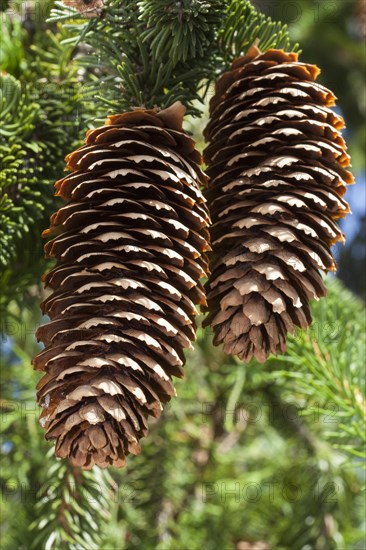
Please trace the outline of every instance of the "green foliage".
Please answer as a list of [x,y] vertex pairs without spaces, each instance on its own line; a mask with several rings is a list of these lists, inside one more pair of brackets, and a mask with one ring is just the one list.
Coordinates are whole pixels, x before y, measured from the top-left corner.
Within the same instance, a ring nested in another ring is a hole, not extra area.
[[81,85],[78,81],[77,66],[70,64],[73,53],[73,46],[61,46],[60,41],[67,36],[61,28],[57,33],[42,28],[43,22],[37,19],[39,12],[33,11],[34,23],[41,26],[35,32],[36,45],[30,44],[19,17],[14,14],[3,14],[1,26],[6,30],[3,35],[1,54],[3,72],[0,78],[2,117],[2,128],[0,132],[0,153],[1,157],[0,184],[0,235],[2,246],[0,261],[0,282],[5,291],[2,297],[2,307],[6,307],[7,302],[17,294],[21,301],[30,284],[38,281],[46,265],[42,260],[42,248],[39,235],[48,224],[48,219],[55,206],[53,195],[53,184],[61,175],[64,168],[64,156],[78,143],[80,134],[85,132],[84,122],[88,104],[83,106],[84,113],[80,115],[80,126],[77,116],[81,103]]
[[[110,0],[105,9],[103,18],[96,18],[83,22],[77,14],[72,15],[68,26],[75,45],[81,41],[86,45],[87,54],[78,56],[78,62],[95,76],[95,85],[91,89],[91,93],[98,102],[97,109],[101,113],[101,106],[109,106],[109,112],[118,112],[135,107],[165,107],[180,99],[189,106],[191,101],[201,98],[196,89],[209,72],[214,72],[213,63],[206,57],[197,57],[195,64],[192,59],[182,62],[175,52],[174,62],[167,62],[167,52],[172,51],[173,35],[165,33],[162,52],[160,56],[161,25],[155,26],[147,36],[144,18],[152,16],[138,10],[143,7],[131,1],[121,4],[119,0]],[[70,19],[70,10],[58,3],[59,8],[52,12],[52,21]],[[174,52],[184,51],[184,45],[174,43]],[[190,106],[191,112],[198,114],[197,108]],[[191,42],[188,35],[184,37],[187,44]],[[212,15],[206,14],[209,19]]]
[[139,18],[146,25],[146,29],[142,34],[143,41],[150,44],[151,56],[162,62],[170,62],[173,66],[180,62],[184,62],[198,58],[204,59],[209,53],[216,39],[216,31],[221,22],[224,15],[224,3],[219,0],[210,1],[200,0],[171,2],[171,0],[143,0],[138,3],[141,14]]
[[30,101],[26,94],[21,90],[21,83],[9,75],[0,75],[0,105],[2,113],[2,126],[0,130],[0,152],[2,159],[0,178],[1,197],[0,202],[0,237],[2,244],[0,259],[0,264],[3,269],[13,261],[19,251],[15,245],[21,246],[23,236],[29,232],[42,215],[45,197],[40,193],[39,176],[36,162],[32,155],[37,150],[36,145],[31,140],[39,115],[39,106],[34,102]]
[[102,538],[99,528],[103,523],[110,521],[109,506],[109,499],[111,495],[112,480],[107,472],[95,468],[93,473],[74,468],[64,461],[53,461],[48,470],[43,484],[38,491],[35,511],[37,518],[29,527],[34,533],[31,549],[37,550],[39,548],[60,548],[66,545],[71,550],[98,550],[102,542]]
[[11,0],[1,0],[0,3],[0,12],[2,12],[8,9],[10,1]]
[[137,3],[130,0],[122,3],[118,0],[108,0],[102,18],[83,21],[78,13],[57,3],[58,8],[52,11],[51,21],[70,20],[68,26],[75,44],[82,42],[88,46],[88,55],[78,57],[78,62],[96,75],[94,94],[98,100],[108,106],[111,113],[140,106],[147,108],[158,106],[164,108],[179,100],[187,106],[188,113],[199,116],[200,112],[195,103],[203,100],[210,85],[232,60],[235,55],[243,54],[254,41],[258,39],[261,47],[291,47],[286,27],[257,12],[248,0],[235,1],[227,4],[216,0],[175,1],[171,0],[143,0]]
[[0,62],[1,70],[12,75],[18,79],[27,66],[27,62],[25,56],[25,47],[27,39],[27,34],[21,23],[18,19],[14,20],[8,14],[4,14],[1,16],[0,27],[2,38],[2,46],[0,50]]
[[264,51],[270,48],[281,48],[287,51],[299,51],[299,44],[292,45],[289,36],[287,25],[283,25],[280,21],[274,21],[269,17],[258,11],[254,7],[248,0],[232,0],[227,9],[225,22],[219,32],[219,36],[220,50],[223,52],[224,58],[227,64],[231,63],[234,59],[247,51],[254,41],[257,41],[260,49]]
[[[337,448],[352,456],[366,459],[366,433],[362,428],[366,421],[366,383],[361,362],[366,350],[366,321],[364,304],[343,288],[336,279],[330,286],[331,294],[329,301],[321,300],[312,306],[316,321],[307,332],[298,332],[297,338],[290,338],[287,355],[270,359],[270,365],[273,370],[273,380],[281,390],[281,397],[286,396],[286,385],[290,382],[306,399],[306,411],[317,408],[319,418],[328,419],[327,428],[323,433],[323,437],[332,442],[333,448]],[[342,302],[336,299],[338,295],[342,295]]]

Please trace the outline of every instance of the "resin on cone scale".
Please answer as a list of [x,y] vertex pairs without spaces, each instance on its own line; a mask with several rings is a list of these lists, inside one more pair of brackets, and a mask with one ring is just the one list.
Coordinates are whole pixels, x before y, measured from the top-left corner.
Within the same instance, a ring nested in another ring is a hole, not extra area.
[[209,216],[201,190],[207,179],[200,168],[201,158],[191,137],[182,130],[184,107],[178,102],[166,110],[136,110],[108,118],[104,126],[88,131],[84,146],[67,156],[67,168],[71,173],[56,183],[57,194],[67,203],[51,217],[51,228],[44,233],[53,238],[45,246],[46,256],[56,259],[56,266],[44,276],[44,284],[52,292],[42,305],[43,312],[52,320],[38,329],[37,336],[46,346],[33,360],[35,368],[46,373],[38,384],[38,400],[43,409],[40,422],[46,430],[46,439],[56,440],[56,456],[70,459],[72,464],[88,469],[94,465],[123,467],[127,453],[140,453],[140,438],[148,434],[147,419],[149,415],[159,417],[163,406],[175,393],[172,376],[183,377],[184,348],[189,348],[195,338],[197,305],[205,306],[204,289],[199,281],[207,272],[208,228]]
[[210,103],[210,120],[205,130],[207,145],[204,156],[210,181],[206,195],[212,220],[211,237],[212,252],[210,264],[211,274],[206,285],[209,314],[203,325],[213,327],[215,345],[224,344],[225,353],[236,355],[247,363],[254,356],[263,363],[270,353],[286,352],[286,333],[294,333],[296,325],[304,330],[312,322],[309,301],[326,295],[326,289],[319,271],[335,271],[335,264],[330,248],[338,241],[344,241],[344,237],[335,221],[349,213],[349,207],[343,198],[347,185],[353,183],[353,176],[347,169],[351,163],[340,130],[345,126],[342,117],[332,111],[336,99],[332,92],[315,82],[320,70],[315,66],[299,62],[297,54],[274,49],[262,53],[254,45],[246,55],[234,61],[230,70],[218,80],[215,94]]

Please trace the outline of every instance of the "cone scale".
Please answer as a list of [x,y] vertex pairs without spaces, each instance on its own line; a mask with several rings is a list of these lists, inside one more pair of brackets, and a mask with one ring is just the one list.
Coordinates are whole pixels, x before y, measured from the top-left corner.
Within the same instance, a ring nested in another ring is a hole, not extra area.
[[353,183],[353,176],[347,169],[350,163],[340,131],[344,126],[344,120],[330,109],[336,102],[333,93],[315,82],[320,71],[316,66],[298,62],[298,54],[271,49],[262,54],[254,45],[247,55],[236,60],[229,71],[218,80],[215,94],[210,103],[210,120],[205,130],[207,145],[204,155],[210,180],[206,194],[212,220],[211,237],[212,250],[210,265],[211,274],[206,285],[209,314],[203,325],[213,327],[215,345],[224,344],[225,353],[237,355],[247,363],[254,355],[259,362],[264,362],[270,353],[284,352],[286,348],[286,333],[294,333],[296,325],[304,329],[312,322],[309,301],[326,295],[326,288],[318,271],[335,271],[335,265],[330,246],[345,239],[335,221],[349,213],[349,207],[343,198],[347,185]]
[[53,238],[45,246],[46,256],[56,259],[56,266],[44,276],[44,284],[52,291],[41,307],[51,320],[37,330],[37,336],[46,346],[33,360],[34,368],[46,372],[38,384],[38,400],[43,409],[40,421],[46,431],[46,439],[56,440],[56,456],[70,459],[73,464],[89,470],[93,465],[123,467],[127,453],[140,453],[140,438],[148,434],[147,417],[160,415],[163,406],[175,393],[172,376],[183,377],[184,348],[189,348],[195,337],[196,304],[205,305],[205,295],[199,279],[207,273],[208,229],[209,217],[200,188],[206,183],[206,177],[200,169],[201,159],[192,139],[182,129],[184,107],[178,103],[165,110],[137,110],[108,118],[104,126],[88,132],[84,146],[66,157],[70,174],[56,183],[57,193],[67,204],[51,217],[51,228],[44,233]]

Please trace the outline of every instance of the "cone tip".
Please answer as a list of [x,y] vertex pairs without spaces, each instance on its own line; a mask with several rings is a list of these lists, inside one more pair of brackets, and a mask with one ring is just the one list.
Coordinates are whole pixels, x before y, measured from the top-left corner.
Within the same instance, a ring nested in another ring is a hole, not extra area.
[[180,131],[182,130],[183,120],[184,115],[186,111],[186,107],[179,101],[177,101],[167,108],[160,111],[155,115],[166,124],[165,125],[172,129]]

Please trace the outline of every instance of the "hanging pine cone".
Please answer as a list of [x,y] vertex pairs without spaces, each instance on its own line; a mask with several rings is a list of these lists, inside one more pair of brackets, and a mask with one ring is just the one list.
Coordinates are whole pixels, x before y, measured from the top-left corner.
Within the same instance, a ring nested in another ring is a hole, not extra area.
[[103,0],[62,0],[64,5],[69,6],[80,12],[79,13],[84,17],[90,18],[102,15],[104,4]]
[[74,171],[56,183],[57,193],[68,203],[51,217],[51,229],[45,232],[55,237],[45,245],[46,256],[58,259],[56,266],[44,276],[45,285],[52,289],[52,293],[42,304],[43,311],[52,320],[38,329],[36,337],[44,342],[45,348],[33,361],[35,368],[46,372],[38,385],[38,401],[44,409],[41,416],[47,439],[56,439],[56,455],[69,458],[72,464],[88,469],[94,465],[122,467],[128,453],[139,454],[139,439],[147,434],[147,416],[160,416],[162,404],[175,395],[171,376],[183,377],[184,348],[188,348],[195,337],[195,304],[205,305],[204,291],[199,279],[206,274],[207,264],[204,252],[208,250],[208,212],[199,187],[207,180],[199,167],[202,157],[195,149],[193,140],[182,129],[184,109],[179,102],[165,111],[139,110],[109,117],[105,126],[88,132],[85,145],[67,157],[67,168]]
[[335,103],[335,95],[315,81],[320,71],[316,66],[300,63],[297,54],[272,49],[262,54],[253,46],[247,55],[234,61],[231,69],[218,80],[215,94],[210,103],[210,121],[204,132],[208,145],[204,155],[210,179],[207,195],[213,224],[211,234],[213,253],[210,268],[212,273],[207,283],[208,316],[204,323],[213,327],[215,345],[223,343],[226,353],[237,355],[246,362],[254,356],[262,363],[270,353],[285,352],[286,332],[294,333],[294,325],[305,329],[311,322],[309,301],[325,295],[326,289],[318,270],[336,270],[330,247],[345,238],[334,220],[345,216],[349,209],[342,197],[353,178],[348,170],[349,160],[340,130],[344,125],[343,119],[328,108]]

